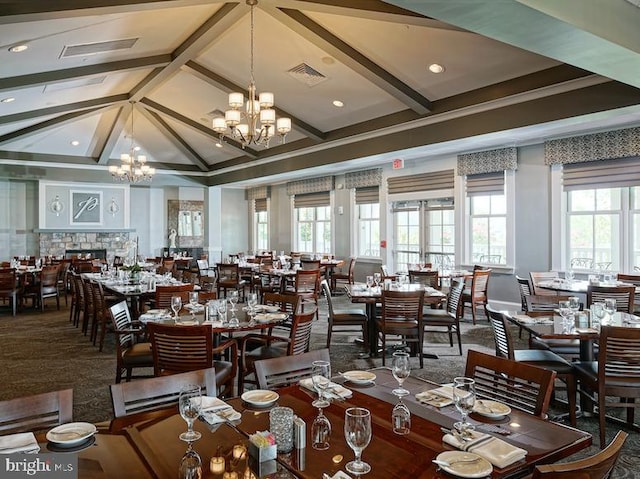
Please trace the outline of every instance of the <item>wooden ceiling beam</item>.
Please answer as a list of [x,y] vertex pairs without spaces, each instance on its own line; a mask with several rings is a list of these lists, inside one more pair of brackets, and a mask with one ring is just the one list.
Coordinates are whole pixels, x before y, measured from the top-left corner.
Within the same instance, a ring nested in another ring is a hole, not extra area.
[[112,124],[100,150],[97,163],[101,165],[105,165],[107,164],[120,136],[126,124],[126,121],[128,117],[128,110],[122,105],[119,110],[116,118]]

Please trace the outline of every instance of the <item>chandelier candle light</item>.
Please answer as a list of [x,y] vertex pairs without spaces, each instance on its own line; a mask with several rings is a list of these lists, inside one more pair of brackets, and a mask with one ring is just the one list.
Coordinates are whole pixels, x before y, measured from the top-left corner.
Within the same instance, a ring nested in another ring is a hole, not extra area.
[[149,167],[146,163],[147,159],[145,155],[136,154],[139,147],[134,147],[134,126],[133,122],[134,108],[134,102],[131,102],[131,143],[129,153],[123,153],[120,158],[121,162],[121,166],[109,165],[109,171],[114,178],[121,181],[127,181],[131,183],[137,183],[141,181],[151,181],[155,172],[155,168]]
[[[230,128],[230,137],[240,142],[243,148],[251,144],[263,146],[268,149],[270,140],[276,133],[280,136],[280,142],[284,144],[286,135],[291,131],[291,118],[276,118],[276,113],[273,108],[274,102],[274,94],[270,92],[256,93],[256,87],[254,77],[254,8],[259,0],[246,0],[247,5],[251,6],[250,53],[250,83],[248,89],[248,100],[245,105],[244,93],[238,92],[229,93],[229,105],[230,109],[225,112],[225,117],[217,117],[213,119],[212,126],[213,130],[219,134],[222,141]],[[245,106],[245,112],[240,111]],[[244,119],[247,123],[240,123]]]

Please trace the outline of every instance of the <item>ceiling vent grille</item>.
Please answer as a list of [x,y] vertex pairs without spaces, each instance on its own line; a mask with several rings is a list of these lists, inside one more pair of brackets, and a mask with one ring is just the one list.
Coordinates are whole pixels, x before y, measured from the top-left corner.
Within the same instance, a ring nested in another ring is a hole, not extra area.
[[75,80],[65,81],[50,84],[46,84],[43,91],[47,93],[52,92],[82,87],[102,84],[105,80],[107,76],[98,76],[96,77],[84,78]]
[[302,63],[290,69],[287,73],[294,78],[310,87],[314,86],[328,79],[326,76],[316,70],[312,67],[305,63]]
[[61,54],[61,58],[84,56],[128,49],[132,48],[138,40],[138,38],[131,38],[129,39],[115,40],[109,41],[65,46]]

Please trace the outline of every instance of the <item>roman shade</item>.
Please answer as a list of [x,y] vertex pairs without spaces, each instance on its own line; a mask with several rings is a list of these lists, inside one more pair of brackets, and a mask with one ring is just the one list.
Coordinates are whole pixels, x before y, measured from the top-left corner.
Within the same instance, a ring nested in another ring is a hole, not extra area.
[[389,196],[390,195],[404,193],[450,189],[454,189],[454,170],[439,171],[414,175],[387,178]]
[[315,193],[306,194],[294,195],[294,208],[321,207],[330,205],[330,191]]
[[504,171],[474,175],[468,175],[466,179],[466,192],[467,196],[499,195],[504,194]]
[[563,187],[565,191],[598,188],[610,188],[640,186],[640,157],[622,159],[593,161],[580,163],[566,164],[563,167]]
[[360,188],[356,188],[355,195],[355,200],[356,204],[370,204],[379,203],[379,186],[374,187]]

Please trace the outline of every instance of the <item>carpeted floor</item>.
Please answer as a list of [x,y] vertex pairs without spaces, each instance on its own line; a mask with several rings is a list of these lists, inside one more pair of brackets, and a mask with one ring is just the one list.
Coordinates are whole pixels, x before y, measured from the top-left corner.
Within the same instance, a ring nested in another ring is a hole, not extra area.
[[[60,312],[49,306],[44,314],[36,311],[25,311],[14,318],[4,308],[0,309],[0,337],[2,341],[0,363],[3,387],[0,391],[0,400],[60,389],[74,388],[74,420],[97,422],[111,418],[111,405],[108,387],[115,379],[115,347],[111,337],[101,353],[81,332],[68,322],[68,309],[63,306]],[[425,339],[425,351],[438,354],[438,359],[425,359],[425,367],[419,370],[417,358],[412,358],[412,374],[441,383],[448,382],[455,376],[462,374],[467,350],[472,349],[493,353],[493,340],[490,327],[484,319],[474,326],[466,319],[462,326],[463,357],[457,355],[457,347],[449,348],[447,335],[440,333],[428,333]],[[355,332],[334,333],[331,346],[332,368],[334,372],[381,366],[381,359],[360,359],[363,348],[353,340],[360,335]],[[631,433],[613,478],[640,478],[640,437],[636,431],[626,431]],[[321,304],[320,320],[315,323],[312,338],[312,350],[326,347],[326,304]],[[597,439],[598,427],[596,418],[579,418],[577,428],[591,432]],[[611,439],[619,427],[614,424],[607,424],[607,440]],[[594,446],[575,457],[593,454],[599,450]],[[336,297],[336,308],[348,300],[344,297]],[[519,347],[527,347],[522,340]],[[563,411],[554,409],[554,413]]]

